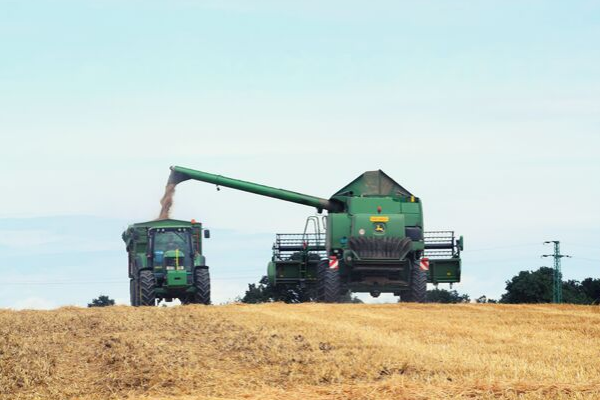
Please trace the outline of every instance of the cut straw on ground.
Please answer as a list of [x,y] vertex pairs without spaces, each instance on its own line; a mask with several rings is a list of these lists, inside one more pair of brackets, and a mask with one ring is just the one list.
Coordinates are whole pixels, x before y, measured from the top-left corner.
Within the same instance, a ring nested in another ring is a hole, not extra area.
[[515,306],[478,304],[464,305],[399,304],[377,305],[273,304],[257,305],[226,305],[159,308],[108,307],[91,309],[67,308],[50,311],[0,311],[0,399],[144,399],[167,400],[216,399],[445,399],[598,399],[600,394],[600,314],[597,307],[554,305]]

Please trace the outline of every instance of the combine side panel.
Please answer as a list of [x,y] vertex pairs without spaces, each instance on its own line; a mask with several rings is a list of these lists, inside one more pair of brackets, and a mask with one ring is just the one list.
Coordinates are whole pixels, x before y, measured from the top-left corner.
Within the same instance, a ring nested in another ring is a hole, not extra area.
[[272,284],[295,284],[307,282],[314,282],[317,278],[317,268],[319,261],[326,257],[325,235],[321,234],[277,234],[275,242],[273,246],[273,257],[268,269],[269,279]]
[[461,265],[460,252],[462,249],[462,238],[458,239],[455,236],[453,231],[431,231],[424,234],[425,247],[424,258],[429,258],[428,283],[438,284],[439,283],[455,283],[460,282],[461,270]]

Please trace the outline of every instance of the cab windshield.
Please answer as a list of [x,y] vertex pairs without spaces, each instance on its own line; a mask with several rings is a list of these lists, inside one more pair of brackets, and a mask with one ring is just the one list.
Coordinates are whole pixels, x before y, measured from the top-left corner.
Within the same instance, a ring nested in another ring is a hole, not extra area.
[[191,264],[190,232],[182,229],[180,230],[162,230],[155,232],[153,240],[153,252],[155,265],[160,265],[169,269],[174,266],[177,267],[189,267]]
[[156,233],[154,239],[154,251],[162,251],[177,250],[185,254],[190,254],[190,249],[189,236],[186,231],[181,232],[171,231],[165,231]]

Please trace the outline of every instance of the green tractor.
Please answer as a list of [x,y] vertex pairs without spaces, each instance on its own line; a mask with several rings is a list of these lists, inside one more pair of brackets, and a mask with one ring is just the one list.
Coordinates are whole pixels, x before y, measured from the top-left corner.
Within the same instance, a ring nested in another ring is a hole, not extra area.
[[268,265],[268,277],[271,284],[290,288],[301,287],[313,292],[316,299],[323,302],[338,302],[347,291],[366,292],[375,297],[382,293],[392,293],[399,296],[404,301],[425,302],[427,283],[454,283],[460,281],[461,269],[460,253],[463,248],[463,238],[456,238],[453,231],[424,232],[422,201],[380,170],[366,172],[327,199],[225,177],[182,167],[173,167],[168,183],[175,184],[192,179],[314,207],[320,212],[328,210],[328,215],[320,218],[316,216],[308,218],[303,234],[280,234],[276,236],[272,259]]
[[210,281],[209,270],[202,252],[202,237],[209,238],[211,233],[207,230],[203,230],[201,223],[169,219],[164,219],[130,225],[122,235],[128,255],[130,286],[130,300],[132,306],[153,306],[162,300],[169,302],[176,298],[180,300],[182,304],[210,304]]

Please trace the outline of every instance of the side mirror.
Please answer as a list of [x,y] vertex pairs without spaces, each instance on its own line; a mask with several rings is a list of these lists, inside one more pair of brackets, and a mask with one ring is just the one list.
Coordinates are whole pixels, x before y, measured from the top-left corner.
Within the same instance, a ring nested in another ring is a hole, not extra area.
[[209,239],[210,237],[210,230],[206,229],[203,231],[203,235],[205,239]]

